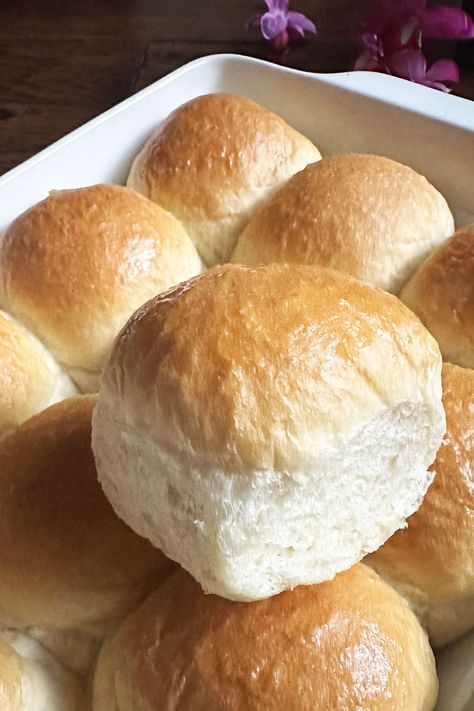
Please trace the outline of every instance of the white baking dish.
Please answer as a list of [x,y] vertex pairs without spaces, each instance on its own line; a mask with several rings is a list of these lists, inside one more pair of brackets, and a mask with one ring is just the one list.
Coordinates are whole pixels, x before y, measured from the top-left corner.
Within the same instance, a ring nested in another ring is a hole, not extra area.
[[0,231],[22,211],[45,196],[50,189],[76,187],[103,181],[123,182],[134,154],[153,128],[180,104],[200,94],[222,91],[244,94],[273,110],[314,141],[324,154],[351,151],[361,151],[385,154],[408,164],[427,176],[447,198],[459,224],[474,220],[474,102],[451,96],[392,77],[366,72],[355,72],[328,75],[303,73],[249,58],[230,55],[216,55],[194,61],[123,102],[70,134],[0,178]]
[[[352,151],[373,152],[390,156],[410,165],[427,176],[446,197],[455,215],[458,226],[474,220],[474,102],[443,94],[396,78],[363,72],[327,75],[303,73],[252,59],[229,55],[217,55],[192,62],[98,117],[54,144],[0,178],[0,232],[21,212],[47,195],[49,190],[76,187],[101,182],[124,182],[133,156],[155,126],[179,105],[200,94],[222,91],[244,94],[278,113],[317,144],[323,154]],[[460,660],[459,655],[468,645],[464,642],[441,655],[441,668],[447,696],[440,707],[441,711],[474,711],[474,658],[469,670],[465,656]],[[464,686],[458,706],[455,697]],[[474,637],[471,648],[474,657]]]

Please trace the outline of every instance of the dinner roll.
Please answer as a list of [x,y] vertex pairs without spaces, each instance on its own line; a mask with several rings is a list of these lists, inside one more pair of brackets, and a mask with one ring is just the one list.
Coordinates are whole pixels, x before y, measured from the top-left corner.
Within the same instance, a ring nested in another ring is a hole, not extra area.
[[28,418],[52,404],[77,392],[70,380],[60,368],[52,356],[37,339],[15,320],[0,310],[0,440],[6,436]]
[[98,482],[90,445],[91,415],[95,399],[85,397],[63,401],[31,419],[0,444],[0,624],[22,630],[39,640],[69,667],[82,671],[86,669],[100,642],[113,625],[137,605],[166,575],[170,566],[162,554],[128,528],[114,513],[106,499]]
[[320,152],[310,141],[293,129],[279,117],[250,100],[240,96],[218,93],[199,97],[181,106],[155,132],[135,159],[128,180],[129,185],[172,212],[182,221],[206,264],[211,265],[228,259],[238,236],[259,205],[291,176],[308,164],[320,159]]
[[93,710],[150,711],[157,709],[179,709],[185,711],[333,711],[363,709],[367,711],[432,711],[436,700],[437,682],[434,659],[425,634],[404,601],[365,566],[358,565],[329,582],[316,586],[300,587],[267,600],[249,604],[231,602],[213,595],[207,597],[184,571],[178,571],[132,615],[106,643],[100,655],[94,681]]
[[382,156],[347,154],[324,159],[297,174],[261,208],[240,237],[232,257],[233,262],[252,265],[280,262],[311,264],[337,269],[368,283],[396,294],[418,265],[432,249],[449,237],[454,231],[453,217],[443,196],[423,177],[408,167]]
[[0,630],[0,707],[2,711],[84,711],[85,707],[84,695],[78,681],[71,673],[64,670],[52,656],[33,640],[22,634],[8,630]]
[[439,653],[437,660],[437,667],[440,684],[440,692],[436,711],[472,711],[474,707],[474,631],[464,637],[455,644],[449,646]]
[[5,308],[31,329],[46,345],[84,391],[98,390],[100,374],[114,338],[131,313],[144,301],[174,284],[199,272],[201,267],[199,258],[183,227],[174,217],[132,190],[112,185],[98,185],[81,189],[56,191],[15,220],[7,231],[0,247],[0,263]]
[[444,359],[467,368],[474,368],[474,223],[461,229],[424,261],[404,288],[400,297],[420,318],[439,343]]
[[118,337],[106,372],[93,422],[93,443],[100,480],[115,510],[127,523],[191,572],[206,590],[238,601],[263,598],[300,584],[322,581],[351,566],[389,537],[419,505],[433,476],[427,472],[445,431],[445,419],[441,403],[440,349],[418,320],[398,299],[335,272],[304,266],[273,265],[255,269],[227,265],[212,270],[146,303],[129,321]]
[[447,421],[447,430],[443,443],[431,468],[436,476],[419,510],[408,519],[406,528],[395,533],[386,544],[368,558],[368,562],[382,575],[393,584],[410,600],[434,646],[441,646],[456,638],[474,626],[474,370],[465,369],[446,363],[443,367],[443,400]]

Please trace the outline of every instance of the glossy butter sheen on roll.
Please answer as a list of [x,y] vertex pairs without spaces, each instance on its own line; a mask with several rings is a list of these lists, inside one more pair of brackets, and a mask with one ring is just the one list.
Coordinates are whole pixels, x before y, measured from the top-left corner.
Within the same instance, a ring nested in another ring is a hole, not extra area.
[[329,582],[295,589],[257,603],[236,603],[205,593],[182,569],[176,573],[134,613],[119,628],[105,643],[96,666],[93,691],[93,711],[108,711],[112,708],[122,711],[173,711],[283,711],[336,711],[362,709],[366,711],[433,711],[438,689],[434,659],[425,634],[403,599],[367,567],[358,565]]

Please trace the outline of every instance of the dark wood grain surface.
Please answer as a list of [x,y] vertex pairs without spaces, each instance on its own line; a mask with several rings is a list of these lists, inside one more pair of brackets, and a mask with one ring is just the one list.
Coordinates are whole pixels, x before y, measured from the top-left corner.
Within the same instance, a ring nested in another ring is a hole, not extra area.
[[[245,28],[248,20],[264,3],[254,0],[0,0],[0,175],[76,127],[190,60],[207,54],[231,52],[269,59],[268,48],[256,31],[250,32]],[[354,37],[359,3],[352,0],[294,0],[292,5],[310,16],[318,24],[319,34],[302,45],[292,49],[285,61],[288,65],[308,70],[328,72],[348,70],[358,52]],[[454,93],[474,99],[474,55],[473,42],[449,47],[461,64],[462,78]],[[474,0],[466,3],[473,12]]]

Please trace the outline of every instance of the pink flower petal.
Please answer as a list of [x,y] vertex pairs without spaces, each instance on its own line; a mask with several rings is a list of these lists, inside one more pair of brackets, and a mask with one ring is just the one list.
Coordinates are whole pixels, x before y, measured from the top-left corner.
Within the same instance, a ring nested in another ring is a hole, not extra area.
[[290,37],[287,31],[283,31],[283,32],[271,40],[271,44],[276,51],[280,53],[286,48],[289,42]]
[[423,83],[425,86],[442,91],[446,93],[450,93],[451,89],[447,87],[447,86],[440,82],[437,82],[426,80]]
[[421,28],[425,37],[436,39],[469,39],[474,38],[474,22],[469,14],[460,9],[442,6],[437,8],[422,10],[417,13]]
[[298,12],[291,11],[287,12],[288,26],[298,32],[299,34],[304,35],[305,30],[307,32],[316,33],[316,27],[312,21],[303,14]]
[[397,76],[403,78],[419,83],[423,83],[426,75],[426,58],[420,50],[408,48],[397,52],[390,56],[389,61],[389,67],[391,72]]
[[303,30],[301,28],[297,27],[292,27],[288,26],[288,31],[287,29],[288,35],[290,40],[298,40],[304,38],[305,35]]
[[389,56],[404,49],[419,49],[420,47],[419,38],[420,32],[418,28],[414,29],[410,36],[403,31],[407,25],[407,23],[399,25],[381,35],[381,39],[383,43],[384,51],[385,56]]
[[380,65],[384,57],[384,46],[380,38],[376,34],[366,33],[359,36],[359,41],[361,53],[354,63],[353,70],[362,70],[366,69],[371,70]]
[[427,0],[374,0],[368,20],[368,25],[374,32],[379,33],[391,31],[404,25],[414,16],[426,7]]
[[268,8],[269,12],[273,13],[280,12],[286,14],[288,10],[289,0],[265,0]]
[[272,13],[268,12],[261,16],[260,26],[263,37],[268,40],[272,40],[286,30],[287,26],[287,21],[285,16],[280,13]]
[[374,54],[378,53],[380,42],[379,38],[378,38],[377,34],[368,32],[360,35],[360,41],[362,45],[367,48],[367,50]]
[[426,79],[433,82],[444,82],[455,83],[459,81],[459,69],[455,61],[448,59],[442,59],[444,60],[439,60],[432,65],[426,73]]

